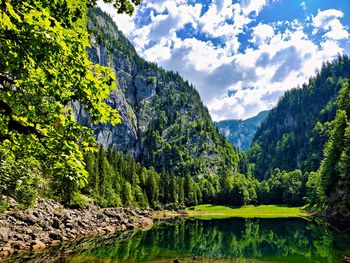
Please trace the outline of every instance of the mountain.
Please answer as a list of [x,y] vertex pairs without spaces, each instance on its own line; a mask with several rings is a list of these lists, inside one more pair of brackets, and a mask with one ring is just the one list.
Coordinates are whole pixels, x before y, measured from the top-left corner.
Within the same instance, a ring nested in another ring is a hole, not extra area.
[[270,111],[267,117],[261,124],[254,136],[252,146],[248,151],[249,161],[255,164],[254,169],[255,176],[260,180],[269,177],[275,168],[282,170],[291,171],[297,169],[301,169],[304,171],[317,171],[323,157],[322,153],[327,139],[327,131],[328,127],[324,124],[334,119],[337,110],[336,101],[339,91],[350,75],[350,60],[348,56],[344,55],[331,62],[324,63],[321,70],[317,73],[315,77],[310,78],[309,83],[286,92],[280,100],[275,108]]
[[[166,71],[155,64],[150,63],[139,57],[132,45],[120,31],[110,17],[98,9],[90,11],[89,18],[87,23],[91,38],[91,46],[88,50],[90,58],[93,62],[108,66],[113,69],[117,78],[117,89],[112,92],[106,103],[117,109],[122,118],[122,124],[114,126],[101,124],[93,126],[97,142],[107,148],[112,148],[125,153],[130,153],[146,167],[152,166],[158,171],[165,169],[176,174],[188,174],[195,176],[218,174],[225,168],[233,170],[237,170],[238,156],[233,146],[218,131],[212,121],[207,109],[203,104],[199,95],[193,86],[181,78],[178,73]],[[73,104],[76,119],[81,123],[92,126],[87,115],[78,103]]]
[[257,129],[261,123],[266,117],[270,111],[262,111],[257,115],[251,118],[244,120],[226,120],[215,122],[216,126],[223,135],[235,146],[242,150],[247,150],[250,146],[254,135]]

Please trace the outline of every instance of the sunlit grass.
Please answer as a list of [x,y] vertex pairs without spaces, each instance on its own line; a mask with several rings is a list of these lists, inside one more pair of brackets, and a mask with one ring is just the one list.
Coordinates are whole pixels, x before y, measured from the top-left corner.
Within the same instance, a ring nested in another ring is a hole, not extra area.
[[216,205],[205,204],[203,205],[199,205],[191,209],[191,208],[186,209],[186,211],[190,217],[196,217],[204,219],[208,219],[223,218],[233,217],[256,218],[275,218],[298,217],[307,217],[308,215],[306,211],[304,211],[302,207],[291,207],[279,205],[272,205],[248,206],[236,207]]

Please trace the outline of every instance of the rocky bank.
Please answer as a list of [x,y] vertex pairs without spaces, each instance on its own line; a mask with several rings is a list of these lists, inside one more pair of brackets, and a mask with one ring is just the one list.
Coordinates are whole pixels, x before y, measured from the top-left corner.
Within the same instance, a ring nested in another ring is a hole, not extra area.
[[68,242],[79,239],[92,236],[96,237],[136,228],[150,228],[153,224],[150,211],[144,211],[134,210],[123,208],[101,208],[94,205],[90,205],[85,209],[68,209],[57,203],[51,200],[39,199],[35,207],[24,210],[19,210],[14,201],[7,212],[0,214],[0,259],[5,258],[13,254],[39,251],[49,247],[57,245],[63,242]]

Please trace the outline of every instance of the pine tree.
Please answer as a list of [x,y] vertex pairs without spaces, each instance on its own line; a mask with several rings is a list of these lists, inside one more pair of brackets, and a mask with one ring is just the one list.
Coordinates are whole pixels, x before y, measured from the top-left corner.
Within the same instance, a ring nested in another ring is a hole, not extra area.
[[130,183],[131,182],[126,181],[124,182],[123,191],[123,205],[127,207],[134,205],[134,200],[132,191],[132,187]]
[[180,205],[185,205],[185,199],[184,182],[184,178],[180,177],[178,179],[178,201]]
[[146,191],[149,203],[152,207],[157,207],[159,204],[159,194],[158,181],[159,181],[157,177],[158,177],[156,172],[154,170],[152,166],[148,171],[147,182],[147,187]]

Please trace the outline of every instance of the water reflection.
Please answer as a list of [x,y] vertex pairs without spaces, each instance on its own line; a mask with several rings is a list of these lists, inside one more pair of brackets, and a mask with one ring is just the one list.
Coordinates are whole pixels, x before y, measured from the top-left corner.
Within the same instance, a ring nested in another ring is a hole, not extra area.
[[157,224],[154,228],[146,232],[139,232],[131,238],[125,241],[102,246],[83,252],[79,255],[66,257],[64,262],[112,262],[117,261],[134,262],[147,261],[170,262],[174,259],[185,260],[232,260],[247,259],[254,260],[249,262],[267,261],[278,262],[342,262],[343,255],[349,255],[350,238],[344,234],[332,232],[329,228],[301,219],[247,219],[235,218],[233,219],[201,221],[202,220],[179,220]]

